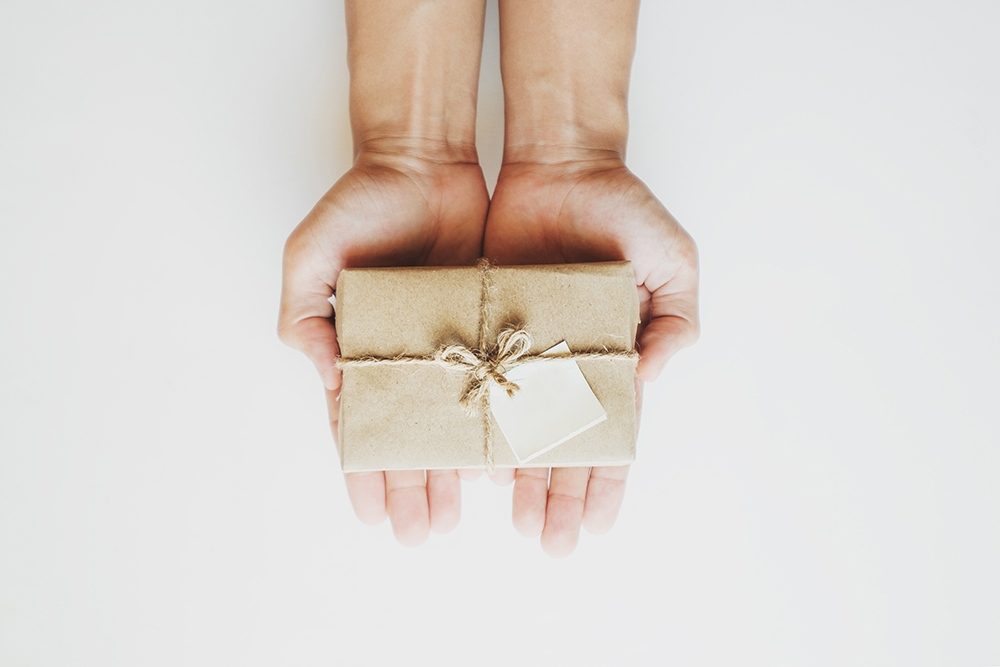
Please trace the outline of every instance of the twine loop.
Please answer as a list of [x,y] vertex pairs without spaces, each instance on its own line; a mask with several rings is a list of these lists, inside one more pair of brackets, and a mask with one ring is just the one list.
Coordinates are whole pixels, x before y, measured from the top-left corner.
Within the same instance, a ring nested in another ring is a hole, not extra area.
[[477,413],[484,403],[483,399],[488,395],[490,382],[494,382],[505,390],[509,397],[513,397],[520,387],[515,383],[507,379],[504,373],[514,367],[520,359],[527,354],[531,346],[531,336],[523,329],[515,329],[507,328],[499,334],[496,346],[489,353],[479,349],[472,350],[463,345],[450,345],[442,347],[435,353],[434,358],[438,363],[448,368],[467,372],[470,376],[470,383],[460,399],[460,404],[471,413]]

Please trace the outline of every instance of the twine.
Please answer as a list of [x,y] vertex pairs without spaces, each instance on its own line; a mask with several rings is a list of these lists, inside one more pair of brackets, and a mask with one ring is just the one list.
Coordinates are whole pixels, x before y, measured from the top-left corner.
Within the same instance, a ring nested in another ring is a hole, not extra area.
[[444,345],[431,355],[400,355],[392,357],[363,356],[359,357],[341,357],[337,363],[338,368],[397,365],[435,365],[469,374],[469,384],[459,400],[470,416],[481,415],[483,419],[485,467],[488,473],[494,472],[492,421],[490,417],[490,382],[496,382],[511,398],[520,388],[503,374],[519,365],[562,359],[638,359],[639,354],[632,350],[598,350],[545,354],[527,354],[533,341],[525,329],[509,327],[499,332],[495,346],[486,349],[487,328],[491,313],[490,295],[494,288],[492,276],[496,269],[484,257],[477,264],[481,278],[481,296],[477,347],[471,349],[463,345]]

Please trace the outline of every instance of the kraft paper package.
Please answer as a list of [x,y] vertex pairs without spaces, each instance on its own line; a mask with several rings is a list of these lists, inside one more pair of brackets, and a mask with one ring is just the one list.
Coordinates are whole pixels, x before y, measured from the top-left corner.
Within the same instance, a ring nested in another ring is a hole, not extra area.
[[[340,404],[339,437],[342,469],[347,472],[415,469],[626,465],[635,458],[635,337],[640,314],[634,276],[630,262],[497,267],[481,262],[479,267],[438,267],[346,269],[340,273],[335,300],[335,317],[343,377]],[[563,341],[607,418],[524,462],[519,460],[492,413],[488,396],[505,401],[506,391],[517,401],[517,392],[497,388],[518,362],[502,364],[508,347],[517,331],[533,371],[555,362],[536,358]],[[500,363],[477,365],[480,359],[501,359]],[[470,401],[477,380],[484,388]]]

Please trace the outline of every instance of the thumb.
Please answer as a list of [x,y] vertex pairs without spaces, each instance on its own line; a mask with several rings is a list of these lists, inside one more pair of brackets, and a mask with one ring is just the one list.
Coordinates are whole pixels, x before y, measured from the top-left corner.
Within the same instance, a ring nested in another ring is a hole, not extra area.
[[278,327],[278,337],[287,345],[304,353],[315,365],[325,387],[331,391],[337,391],[341,384],[341,376],[336,364],[339,354],[336,331],[333,321],[334,309],[329,299],[333,294],[338,270],[329,266],[331,279],[327,282],[310,266],[308,259],[298,252],[294,233],[285,248],[281,300]]
[[652,319],[645,327],[639,339],[640,359],[637,370],[640,381],[651,382],[658,377],[669,360],[677,351],[694,343],[698,337],[698,326],[695,320],[676,315],[667,315]]
[[644,284],[650,293],[648,319],[638,340],[641,356],[637,371],[639,378],[645,382],[653,381],[659,376],[667,362],[681,349],[695,343],[699,336],[698,282],[697,249],[690,237],[678,226],[678,233],[669,247],[662,265],[665,271],[658,276],[649,276]]
[[341,375],[336,365],[339,354],[335,328],[328,316],[316,315],[297,320],[288,317],[287,324],[283,317],[279,324],[279,338],[287,345],[304,353],[314,364],[327,390],[335,391],[341,386]]

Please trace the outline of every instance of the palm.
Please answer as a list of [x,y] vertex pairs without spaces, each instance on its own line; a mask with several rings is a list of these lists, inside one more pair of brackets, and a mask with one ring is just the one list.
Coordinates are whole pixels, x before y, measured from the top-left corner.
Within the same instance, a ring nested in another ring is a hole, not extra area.
[[[637,411],[641,402],[641,381],[654,379],[673,352],[693,341],[697,333],[697,262],[694,242],[638,178],[626,169],[619,159],[577,164],[514,164],[505,166],[498,180],[486,226],[483,254],[501,264],[564,263],[615,260],[631,260],[635,272],[641,319],[639,344],[642,354],[637,381]],[[522,469],[515,472],[514,524],[523,535],[541,535],[543,547],[552,555],[565,555],[575,547],[581,523],[593,532],[604,532],[612,527],[623,499],[627,466],[586,469],[570,468],[548,470]]]
[[[631,260],[635,272],[643,326],[653,324],[654,330],[676,332],[696,319],[696,248],[688,235],[645,186],[617,160],[568,170],[564,165],[511,165],[499,179],[488,219],[484,247],[485,254],[501,264],[558,263],[618,260]],[[655,346],[653,350],[645,350],[640,373],[645,380],[653,379],[668,356],[689,339],[667,341],[668,350],[656,336],[642,336],[639,343]],[[649,361],[650,352],[657,356]]]
[[440,265],[473,263],[480,253],[488,197],[480,168],[472,165],[437,165],[429,169],[402,169],[378,165],[360,164],[349,171],[328,191],[295,232],[309,238],[314,247],[306,256],[316,263],[315,270],[332,286],[340,269],[350,266],[407,265],[435,264]]

